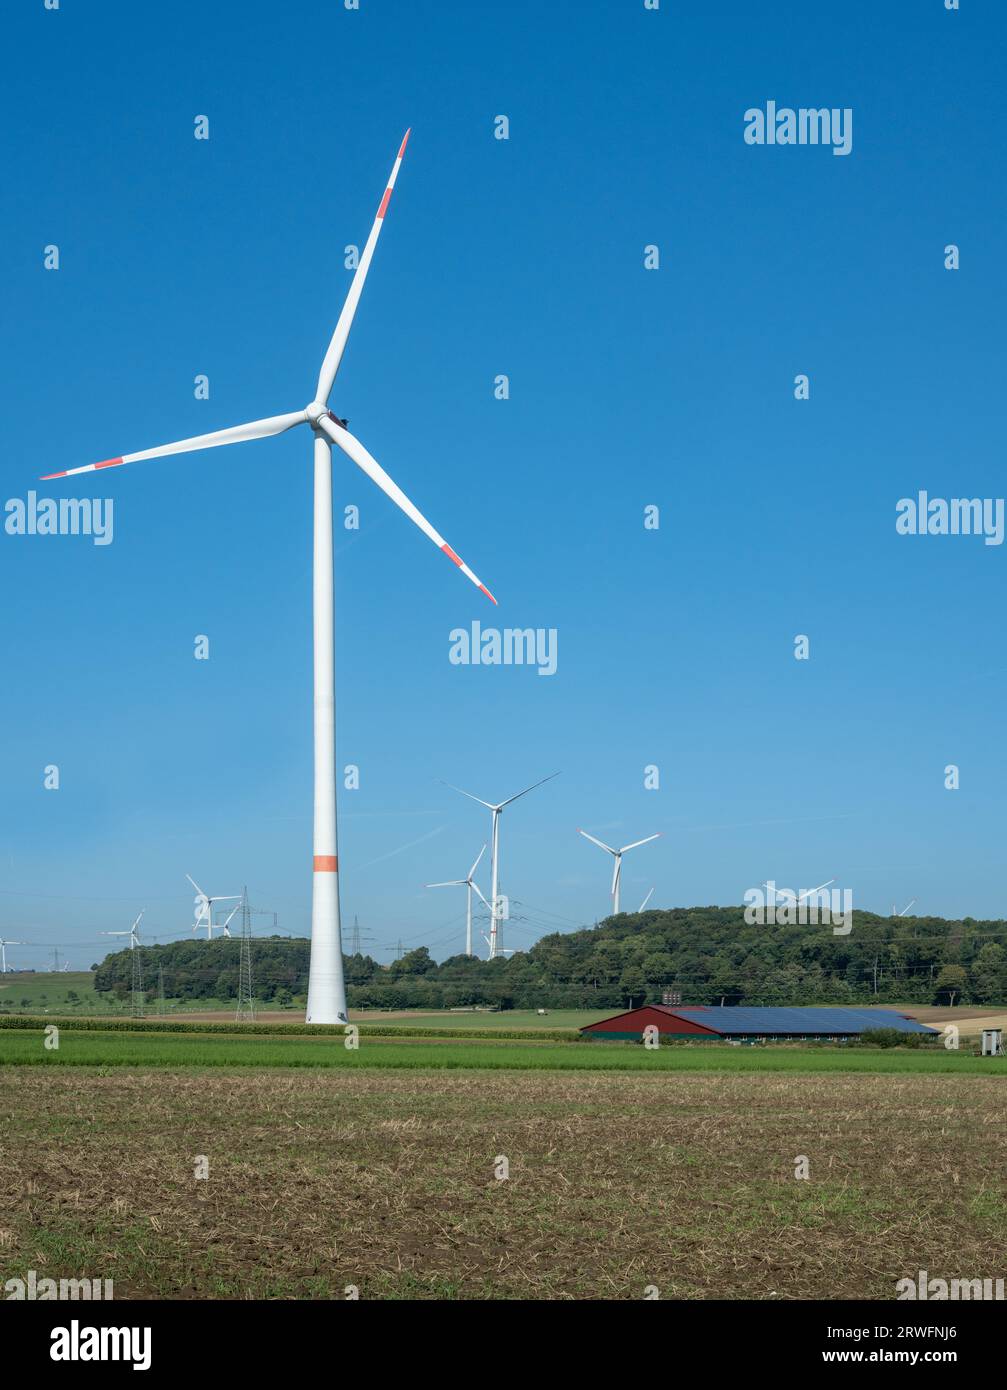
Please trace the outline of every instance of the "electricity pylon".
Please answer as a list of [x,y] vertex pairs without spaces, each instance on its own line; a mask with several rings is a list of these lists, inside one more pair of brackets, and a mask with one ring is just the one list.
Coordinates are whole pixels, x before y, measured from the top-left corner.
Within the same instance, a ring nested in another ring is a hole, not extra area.
[[251,946],[251,924],[252,910],[248,900],[247,887],[243,887],[240,903],[241,917],[241,937],[237,1004],[235,1021],[255,1021],[255,1006],[253,992]]

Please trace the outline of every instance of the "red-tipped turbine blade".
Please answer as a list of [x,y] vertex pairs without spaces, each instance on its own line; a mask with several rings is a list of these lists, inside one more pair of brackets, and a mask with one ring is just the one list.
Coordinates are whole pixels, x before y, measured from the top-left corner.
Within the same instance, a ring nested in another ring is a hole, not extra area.
[[318,422],[319,426],[376,484],[462,571],[495,605],[497,600],[475,574],[461,559],[358,440],[329,416],[322,416]]
[[186,439],[162,446],[46,475],[43,480],[65,477],[143,460],[237,443],[272,436],[306,422],[307,417],[303,411],[263,419],[223,430]]
[[384,219],[410,134],[408,129],[403,138],[369,236],[358,264],[342,310],[321,367],[316,390],[316,401],[327,403],[341,360]]

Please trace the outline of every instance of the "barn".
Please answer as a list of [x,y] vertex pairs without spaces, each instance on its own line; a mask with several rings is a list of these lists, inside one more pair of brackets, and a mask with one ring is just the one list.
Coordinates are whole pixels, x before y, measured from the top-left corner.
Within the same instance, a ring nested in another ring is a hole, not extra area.
[[645,1028],[656,1027],[659,1034],[698,1041],[729,1041],[741,1043],[780,1041],[821,1041],[842,1042],[857,1038],[865,1031],[884,1028],[901,1032],[934,1035],[937,1031],[897,1011],[871,1008],[811,1007],[672,1006],[660,1004],[648,1004],[588,1025],[580,1030],[585,1039],[600,1041],[641,1040]]

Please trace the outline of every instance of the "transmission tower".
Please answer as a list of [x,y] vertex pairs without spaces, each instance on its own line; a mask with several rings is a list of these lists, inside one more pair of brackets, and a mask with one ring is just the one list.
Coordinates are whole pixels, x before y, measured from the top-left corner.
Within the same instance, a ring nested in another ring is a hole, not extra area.
[[241,901],[241,936],[238,991],[236,1015],[236,1021],[255,1021],[255,1008],[253,992],[251,945],[251,921],[253,909],[249,905],[247,887],[244,886]]
[[142,977],[142,948],[137,941],[130,953],[132,960],[131,1007],[131,1017],[136,1018],[143,1018],[145,1014],[145,1002]]
[[360,928],[357,916],[355,914],[352,929],[350,955],[356,955],[361,954],[362,943],[372,942],[374,939],[373,935],[365,930],[362,932]]

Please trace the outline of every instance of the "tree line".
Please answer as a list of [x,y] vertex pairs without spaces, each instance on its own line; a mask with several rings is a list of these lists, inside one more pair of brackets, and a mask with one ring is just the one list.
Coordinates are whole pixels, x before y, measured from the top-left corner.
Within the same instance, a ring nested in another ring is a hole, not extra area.
[[[747,926],[743,907],[698,907],[618,915],[592,928],[544,936],[527,951],[489,961],[457,955],[437,963],[424,945],[386,966],[363,954],[344,956],[348,1001],[352,1008],[445,1008],[481,1005],[502,1008],[618,1008],[659,1001],[672,991],[686,1004],[784,1005],[885,1003],[998,1004],[1007,1001],[1007,922],[929,917],[882,917],[856,910],[850,935],[836,936],[829,925]],[[209,942],[193,940],[143,948],[144,986],[149,999],[157,998],[160,966],[166,999],[229,999],[237,997],[240,941],[224,938]],[[255,999],[283,1007],[306,994],[310,944],[306,938],[257,937],[251,942]],[[131,952],[126,948],[95,966],[95,990],[125,998],[131,989]]]

